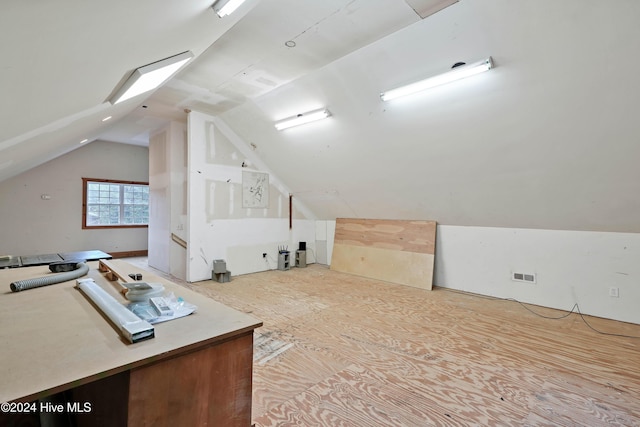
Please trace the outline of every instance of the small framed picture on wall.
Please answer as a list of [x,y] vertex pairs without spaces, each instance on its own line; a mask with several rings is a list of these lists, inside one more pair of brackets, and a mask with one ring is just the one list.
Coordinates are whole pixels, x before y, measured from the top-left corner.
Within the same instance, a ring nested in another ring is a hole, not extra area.
[[242,171],[242,208],[268,208],[269,194],[269,177],[268,173],[249,171]]

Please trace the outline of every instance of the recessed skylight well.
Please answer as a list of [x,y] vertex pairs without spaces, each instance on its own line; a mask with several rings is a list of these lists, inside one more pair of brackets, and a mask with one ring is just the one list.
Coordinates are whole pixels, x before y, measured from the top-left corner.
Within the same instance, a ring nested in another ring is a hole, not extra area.
[[125,101],[141,94],[152,90],[160,86],[191,60],[194,56],[192,52],[187,51],[177,55],[137,68],[119,89],[114,94],[109,100],[111,104],[115,104]]
[[212,6],[214,10],[221,18],[225,16],[229,15],[235,11],[245,0],[218,0]]

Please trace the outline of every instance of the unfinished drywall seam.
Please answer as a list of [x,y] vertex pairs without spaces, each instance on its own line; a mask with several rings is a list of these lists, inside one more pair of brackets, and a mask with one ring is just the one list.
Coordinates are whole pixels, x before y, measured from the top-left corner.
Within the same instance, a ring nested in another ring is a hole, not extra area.
[[[282,194],[291,194],[292,192],[273,172],[250,148],[250,146],[226,124],[223,120],[218,117],[213,117],[212,119],[215,125],[222,134],[227,137],[230,142],[248,159],[260,170],[269,174],[271,180],[270,184],[274,185]],[[303,214],[306,219],[318,219],[318,216],[303,203],[297,200],[294,200],[296,209]]]

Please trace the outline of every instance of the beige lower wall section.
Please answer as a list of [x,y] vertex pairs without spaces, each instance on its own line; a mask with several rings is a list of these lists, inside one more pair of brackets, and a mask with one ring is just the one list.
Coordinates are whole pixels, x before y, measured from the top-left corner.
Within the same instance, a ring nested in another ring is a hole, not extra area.
[[0,255],[30,255],[98,249],[107,252],[119,252],[147,250],[147,228],[82,230],[82,177],[138,181],[148,181],[148,148],[103,141],[96,141],[5,181],[0,182]]

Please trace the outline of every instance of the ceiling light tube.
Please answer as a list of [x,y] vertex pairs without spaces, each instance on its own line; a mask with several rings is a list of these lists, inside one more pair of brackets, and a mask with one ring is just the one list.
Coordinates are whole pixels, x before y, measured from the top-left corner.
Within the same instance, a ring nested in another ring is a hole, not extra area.
[[195,56],[192,52],[187,51],[177,55],[137,68],[119,89],[114,94],[109,100],[112,105],[116,104],[157,88],[172,76],[190,60]]
[[324,108],[322,109],[316,110],[305,113],[276,122],[275,126],[277,130],[281,130],[315,121],[323,119],[332,116],[328,109]]
[[219,17],[223,17],[229,15],[235,11],[241,4],[243,4],[245,0],[219,0],[214,3],[212,7]]
[[448,83],[490,70],[493,66],[492,57],[470,64],[456,67],[445,73],[429,78],[404,86],[380,93],[380,96],[383,101],[388,101],[400,97],[413,94],[419,92],[441,85]]

